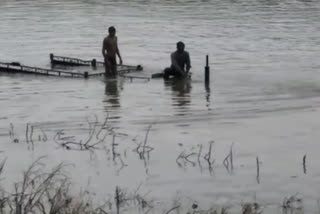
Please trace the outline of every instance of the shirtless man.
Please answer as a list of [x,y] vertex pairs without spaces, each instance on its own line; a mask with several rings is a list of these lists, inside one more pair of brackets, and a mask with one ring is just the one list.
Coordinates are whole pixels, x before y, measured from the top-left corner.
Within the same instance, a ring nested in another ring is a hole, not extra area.
[[185,47],[184,43],[180,41],[180,42],[177,43],[177,50],[171,54],[171,67],[165,69],[164,72],[164,78],[167,79],[171,76],[177,77],[180,78],[187,77],[188,74],[191,67],[190,57],[188,52],[184,50],[186,48]]
[[112,25],[108,30],[109,34],[103,41],[102,52],[103,58],[104,56],[105,67],[105,71],[107,75],[116,75],[117,73],[117,64],[116,55],[118,55],[120,62],[119,64],[122,65],[122,60],[119,49],[118,48],[117,37],[115,36],[116,32],[116,30]]

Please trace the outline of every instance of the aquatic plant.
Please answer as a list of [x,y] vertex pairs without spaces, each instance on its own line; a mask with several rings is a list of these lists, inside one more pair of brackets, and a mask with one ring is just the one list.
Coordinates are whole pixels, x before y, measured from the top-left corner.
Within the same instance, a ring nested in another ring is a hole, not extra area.
[[[202,161],[206,161],[204,162],[208,165],[208,169],[211,174],[213,171],[213,165],[215,162],[215,160],[213,156],[213,151],[212,153],[214,141],[210,141],[209,144],[208,151],[202,155],[203,151],[203,146],[202,144],[198,144],[199,150],[198,152],[188,151],[185,150],[180,153],[176,159],[176,162],[179,167],[184,167],[188,164],[190,164],[195,167],[198,162],[198,165],[201,169],[202,171]],[[183,146],[183,144],[178,144],[181,146]],[[195,160],[195,157],[197,157],[197,160]]]
[[153,150],[154,150],[154,148],[148,145],[147,146],[149,133],[150,132],[152,125],[148,125],[150,126],[148,128],[143,142],[140,142],[137,146],[133,151],[137,153],[138,153],[139,156],[141,160],[144,160],[149,157],[150,152]]
[[90,122],[88,118],[87,119],[86,118],[89,129],[88,130],[88,135],[87,139],[76,140],[74,136],[65,136],[66,134],[64,130],[59,130],[55,135],[53,139],[57,144],[64,148],[68,150],[77,150],[81,151],[86,150],[91,151],[95,150],[100,149],[99,145],[104,142],[107,136],[114,135],[116,134],[113,129],[112,127],[108,126],[107,121],[108,123],[108,118],[107,116],[102,124],[103,125],[99,125],[97,116],[95,114],[94,117],[94,121]]
[[223,164],[228,172],[231,172],[229,173],[233,172],[234,167],[233,162],[233,147],[234,143],[232,143],[231,147],[230,145],[230,150],[229,152],[223,161]]
[[[72,195],[70,189],[71,183],[69,179],[63,171],[63,169],[68,165],[61,163],[54,167],[48,172],[44,171],[45,164],[43,162],[44,157],[40,157],[29,166],[23,174],[21,181],[14,183],[14,190],[12,193],[7,191],[2,188],[0,190],[0,213],[21,214],[35,213],[48,214],[98,214],[103,213],[101,207],[94,208],[90,199],[85,197],[85,193],[78,196]],[[3,172],[4,160],[0,166],[0,174]]]
[[303,207],[303,200],[300,198],[298,193],[294,194],[296,195],[292,195],[288,197],[286,197],[284,198],[281,206],[284,214],[289,213],[293,213],[293,211],[302,211]]
[[262,214],[262,209],[260,205],[256,202],[250,203],[251,202],[246,202],[248,203],[245,203],[241,205],[242,209],[242,214]]

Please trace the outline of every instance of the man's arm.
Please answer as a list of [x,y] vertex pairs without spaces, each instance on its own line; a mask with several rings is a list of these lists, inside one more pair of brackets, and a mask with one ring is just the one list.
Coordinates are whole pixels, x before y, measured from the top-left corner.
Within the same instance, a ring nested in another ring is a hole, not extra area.
[[102,54],[105,59],[106,56],[106,52],[105,54],[106,46],[106,40],[105,42],[106,39],[103,40],[102,50]]
[[188,52],[186,52],[187,57],[186,62],[186,72],[188,73],[191,67],[191,63],[190,56]]
[[116,37],[116,53],[118,56],[120,61],[120,65],[122,65],[122,58],[120,54],[120,52],[118,46],[118,41]]

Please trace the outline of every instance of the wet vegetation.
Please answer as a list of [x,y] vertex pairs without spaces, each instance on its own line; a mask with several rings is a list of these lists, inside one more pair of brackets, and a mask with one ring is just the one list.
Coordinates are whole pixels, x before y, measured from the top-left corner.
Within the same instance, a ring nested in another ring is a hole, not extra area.
[[[151,198],[149,192],[143,194],[140,190],[141,184],[132,192],[117,186],[114,193],[109,196],[102,205],[97,205],[89,190],[84,190],[77,194],[74,194],[71,181],[66,172],[68,165],[61,163],[50,170],[46,172],[45,161],[45,157],[40,157],[29,166],[22,174],[20,181],[13,183],[13,192],[6,190],[0,182],[0,213],[21,214],[33,213],[48,214],[82,214],[133,213],[160,213],[165,214],[174,213],[197,214],[226,214],[231,213],[254,214],[262,214],[265,207],[256,202],[248,202],[241,204],[237,211],[229,211],[231,207],[221,207],[215,206],[208,209],[202,209],[197,202],[183,204],[182,200],[177,199],[172,207],[164,210],[156,206],[160,203]],[[300,214],[304,213],[303,208],[303,200],[296,194],[285,198],[280,206],[283,214],[293,213]],[[6,159],[0,163],[0,174],[3,178]]]
[[[0,213],[21,214],[33,213],[46,214],[82,214],[133,213],[160,213],[165,214],[174,213],[197,214],[226,214],[231,213],[254,214],[262,214],[265,207],[256,202],[249,202],[243,203],[238,207],[238,211],[231,211],[231,207],[221,207],[215,206],[208,209],[202,209],[197,202],[183,204],[182,199],[174,200],[171,208],[165,209],[157,207],[158,203],[150,196],[149,192],[143,194],[140,190],[141,184],[132,192],[117,186],[114,193],[110,193],[110,198],[105,199],[103,204],[97,205],[89,190],[85,190],[75,195],[74,193],[72,182],[65,171],[69,166],[65,164],[61,163],[50,170],[46,171],[44,157],[40,157],[29,166],[22,174],[20,181],[13,183],[13,193],[4,188],[0,182]],[[303,213],[303,201],[297,194],[285,198],[280,206],[283,214],[294,213]],[[4,176],[5,159],[0,166],[0,176]]]
[[[40,157],[35,161],[23,172],[20,180],[14,183],[12,188],[6,189],[0,181],[0,213],[21,214],[33,213],[48,214],[82,214],[133,213],[158,213],[167,214],[172,213],[195,214],[226,214],[231,213],[254,214],[262,214],[267,206],[254,201],[241,203],[240,205],[227,207],[215,206],[203,209],[198,202],[190,200],[187,204],[178,199],[170,205],[162,205],[150,196],[150,192],[144,193],[140,191],[141,185],[133,191],[117,186],[109,198],[106,198],[103,204],[98,204],[87,189],[76,194],[71,180],[66,172],[67,164],[61,163],[48,171],[45,165],[45,157]],[[25,128],[25,134],[23,135],[17,133],[13,124],[10,124],[8,136],[11,142],[15,144],[26,143],[29,150],[34,150],[39,143],[53,142],[62,149],[76,151],[86,151],[93,154],[98,150],[104,151],[108,158],[118,165],[117,174],[128,165],[125,160],[128,147],[120,145],[117,139],[130,136],[119,132],[108,123],[108,116],[101,124],[95,116],[87,118],[87,135],[83,138],[72,135],[65,129],[56,129],[50,133],[39,123],[34,124],[28,123]],[[175,161],[178,167],[185,168],[190,166],[208,170],[212,174],[217,164],[214,148],[215,141],[204,144],[198,144],[190,149],[186,148],[182,143],[178,144],[181,150]],[[148,140],[154,124],[147,126],[144,137],[140,139],[136,137],[131,139],[134,145],[131,152],[136,154],[143,162],[148,175],[148,165],[152,152],[156,149]],[[303,201],[298,193],[284,198],[278,206],[283,214],[292,213],[304,213]],[[220,163],[229,174],[234,172],[234,143],[232,143],[228,152]],[[256,176],[257,184],[260,184],[260,159],[256,156]],[[4,178],[4,170],[6,163],[6,158],[0,163],[0,175]],[[303,171],[306,175],[306,154],[302,159]]]

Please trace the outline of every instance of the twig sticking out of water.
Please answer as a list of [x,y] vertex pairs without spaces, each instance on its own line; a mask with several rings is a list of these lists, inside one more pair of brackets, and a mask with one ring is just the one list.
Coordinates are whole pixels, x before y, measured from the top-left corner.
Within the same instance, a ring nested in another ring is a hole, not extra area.
[[163,214],[168,214],[174,210],[179,208],[181,206],[179,205],[176,206],[172,208]]
[[215,161],[214,159],[212,160],[211,161],[212,153],[212,146],[214,142],[215,141],[210,141],[209,144],[209,148],[208,152],[204,157],[204,158],[207,162],[208,163],[209,171],[212,172],[212,165],[213,165]]
[[150,146],[147,145],[148,141],[148,138],[152,125],[149,125],[149,126],[146,133],[143,143],[142,145],[142,142],[138,144],[138,145],[133,151],[138,153],[139,154],[139,158],[142,160],[144,160],[148,159],[151,151],[155,149],[154,148]]
[[0,213],[23,214],[33,213],[52,214],[64,214],[68,213],[81,214],[108,214],[103,209],[105,205],[95,208],[90,197],[89,199],[84,195],[87,195],[86,191],[78,196],[71,194],[70,189],[71,183],[67,176],[63,172],[63,168],[67,165],[59,164],[51,170],[47,172],[44,171],[45,164],[42,161],[43,157],[38,158],[23,174],[22,180],[14,184],[13,192],[8,192],[1,188],[0,191],[1,194],[0,199]]
[[18,137],[15,136],[14,127],[12,123],[10,123],[10,126],[9,135],[13,143],[19,143],[19,141]]
[[307,174],[306,163],[306,155],[304,155],[303,158],[303,170],[304,174]]
[[[96,144],[102,143],[109,134],[115,134],[115,132],[114,132],[112,127],[108,127],[107,123],[108,121],[109,115],[106,116],[108,117],[106,117],[104,122],[101,126],[99,130],[97,131],[96,138],[99,141]],[[102,137],[102,139],[100,135],[104,129],[106,131]]]
[[176,160],[176,162],[178,165],[178,166],[182,167],[182,165],[179,160],[182,159],[184,160],[184,164],[186,165],[186,163],[189,163],[193,165],[194,166],[197,164],[189,159],[189,158],[195,155],[196,155],[198,154],[194,152],[187,154],[186,155],[184,151],[180,153]]
[[234,143],[233,142],[230,148],[230,158],[231,170],[232,172],[234,168],[233,163],[233,147]]
[[115,196],[115,200],[117,212],[117,214],[121,213],[120,212],[120,190],[118,186],[116,187]]
[[46,134],[42,128],[42,127],[39,126],[39,128],[41,132],[42,136],[39,134],[38,137],[39,141],[41,141],[45,142],[49,139],[48,138]]
[[287,211],[291,211],[288,213],[295,213],[292,211],[298,210],[302,210],[303,208],[303,203],[302,199],[298,197],[298,193],[296,193],[296,194],[289,197],[285,197],[281,206],[285,214],[289,212]]
[[29,144],[28,131],[29,133],[29,123],[27,123],[26,126],[26,134],[25,132],[26,138],[26,143]]
[[[193,152],[187,153],[186,151],[182,151],[176,159],[176,162],[179,167],[182,167],[182,163],[183,163],[185,167],[188,163],[192,164],[192,166],[196,166],[196,164],[198,161],[198,164],[202,172],[202,166],[201,161],[202,161],[201,157],[203,148],[203,145],[202,144],[198,144],[199,148],[199,151],[197,152]],[[213,157],[213,153],[212,152],[214,141],[210,141],[209,143],[209,147],[208,152],[204,155],[203,159],[207,162],[210,173],[211,173],[213,169],[213,165],[215,161]],[[194,156],[197,156],[197,162],[194,159],[194,162],[191,158]]]
[[117,146],[119,145],[115,143],[115,139],[116,137],[117,136],[113,135],[112,146],[112,151],[113,161],[115,161],[115,160],[118,155],[118,154],[115,149],[116,145]]
[[34,150],[34,146],[33,135],[34,128],[32,124],[31,127],[30,136],[31,148],[33,150]]
[[256,159],[256,163],[257,171],[256,179],[258,184],[260,183],[260,165],[259,158],[257,155]]
[[[146,209],[148,210],[144,213],[147,213],[153,208],[152,201],[146,199],[146,195],[150,193],[151,192],[148,192],[142,195],[143,194],[138,193],[139,187],[140,189],[141,183],[138,188],[133,192],[131,193],[127,192],[123,189],[118,186],[116,186],[114,198],[114,200],[117,212],[116,210],[116,214],[120,213],[120,208],[122,207],[125,209],[132,206],[138,206],[139,209]],[[112,203],[109,205],[109,209],[111,209]]]
[[76,150],[80,151],[97,149],[99,148],[94,145],[83,144],[81,139],[78,143],[75,139],[74,140],[75,136],[71,136],[63,137],[64,134],[65,136],[64,130],[61,130],[57,132],[53,139],[57,144],[68,150]]
[[147,213],[153,208],[152,203],[151,205],[152,201],[149,201],[145,198],[147,194],[148,194],[151,192],[147,192],[146,194],[142,195],[138,193],[138,191],[142,184],[140,184],[136,190],[134,192],[131,198],[132,198],[132,199],[135,205],[136,203],[137,202],[139,206],[143,209],[149,208],[148,209],[146,212]]
[[196,154],[197,153],[193,152],[189,154],[188,154],[183,157],[185,160],[186,161],[190,163],[194,166],[196,165],[196,163],[188,159],[191,158],[189,157],[196,155]]
[[230,145],[230,150],[228,154],[223,161],[223,165],[224,165],[228,172],[233,172],[234,167],[233,164],[233,147],[234,143],[232,143],[231,147]]
[[113,138],[111,146],[112,150],[112,157],[114,158],[112,158],[115,164],[116,164],[116,159],[119,159],[121,164],[121,167],[117,170],[117,174],[118,173],[124,168],[128,165],[127,164],[126,165],[121,157],[120,153],[116,152],[116,146],[120,145],[116,143],[115,144],[116,135],[113,135]]
[[182,165],[179,161],[181,157],[182,159],[184,156],[184,152],[181,152],[177,158],[176,157],[176,162],[179,167],[182,167]]
[[199,146],[199,148],[198,157],[197,157],[199,165],[202,165],[199,163],[201,163],[200,159],[202,151],[202,147],[203,147],[201,143]]
[[256,202],[252,203],[245,203],[241,205],[242,207],[242,214],[261,214],[262,212],[261,206]]
[[[54,137],[55,142],[68,150],[76,150],[80,151],[87,150],[91,151],[96,149],[100,149],[99,144],[103,143],[108,135],[113,134],[114,137],[116,135],[115,134],[112,128],[107,127],[107,125],[108,117],[107,117],[102,125],[98,125],[98,120],[96,114],[94,122],[90,122],[88,118],[86,119],[89,126],[89,135],[87,139],[86,138],[84,144],[82,140],[78,141],[75,140],[75,136],[71,136],[63,137],[64,134],[65,136],[64,130],[62,130],[58,131]],[[94,138],[95,135],[95,140]]]
[[86,120],[89,125],[89,134],[88,138],[84,144],[82,145],[87,146],[89,144],[93,137],[98,123],[98,119],[96,114],[95,116],[94,114],[95,120],[93,123],[88,120],[90,119],[86,118]]
[[6,159],[0,163],[0,176],[2,172],[3,171],[6,160]]
[[47,196],[48,201],[56,199],[54,197],[50,197],[52,192],[58,193],[55,185],[65,185],[66,177],[61,171],[64,166],[63,164],[59,164],[57,167],[53,168],[51,172],[47,173],[43,173],[39,167],[44,166],[40,161],[44,158],[41,157],[31,164],[31,165],[23,175],[23,182],[15,184],[15,192],[13,195],[14,198],[9,205],[12,212],[14,209],[16,214],[29,213],[35,213],[36,210],[45,211],[43,203]]
[[202,151],[202,147],[203,147],[201,143],[200,145],[197,146],[199,146],[199,150],[197,160],[198,160],[198,164],[200,168],[201,174],[202,172],[202,166],[200,158],[201,156]]
[[[25,134],[26,142],[28,145],[28,149],[34,150],[34,135],[37,135],[37,137],[36,141],[42,142],[46,142],[48,139],[48,138],[45,132],[39,124],[33,125],[29,123],[27,123],[26,126],[26,130]],[[14,142],[17,143],[20,141],[17,139],[15,139]],[[12,127],[14,126],[12,125],[11,125]],[[31,149],[30,147],[31,145]],[[13,128],[12,129],[13,131]]]
[[[33,125],[32,125],[28,123],[27,122],[26,129],[26,143],[29,145],[30,142],[31,144],[31,150],[34,150],[34,143],[32,137],[33,139]],[[28,145],[28,149],[30,149],[30,148]]]
[[146,146],[148,138],[149,133],[152,126],[153,125],[150,125],[147,130],[147,134],[146,132],[143,148],[143,154],[145,154],[146,150]]
[[227,209],[228,208],[222,207],[221,210],[221,214],[228,214]]

